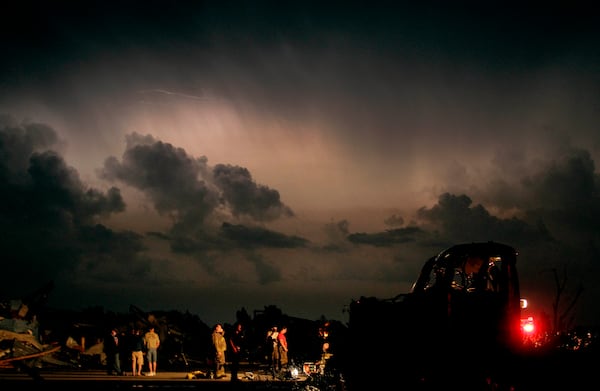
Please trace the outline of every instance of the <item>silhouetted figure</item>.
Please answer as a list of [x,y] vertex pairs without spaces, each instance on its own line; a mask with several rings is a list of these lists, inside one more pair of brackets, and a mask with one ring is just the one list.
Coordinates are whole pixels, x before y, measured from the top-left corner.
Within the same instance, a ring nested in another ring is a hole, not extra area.
[[104,351],[106,355],[107,370],[107,374],[110,375],[114,374],[119,376],[123,375],[120,364],[120,349],[121,349],[119,336],[116,329],[112,329],[109,335],[105,338],[104,345]]
[[238,374],[241,357],[244,348],[245,342],[245,334],[244,329],[242,323],[236,323],[233,330],[231,334],[228,338],[228,350],[230,351],[231,367],[231,381],[238,381]]
[[279,334],[277,325],[268,330],[265,344],[267,348],[270,362],[270,365],[272,372],[276,372],[280,370],[279,363],[278,335]]
[[144,338],[142,337],[139,329],[133,329],[132,334],[130,338],[130,347],[132,366],[132,376],[141,376],[144,362],[144,355],[143,351],[144,347]]

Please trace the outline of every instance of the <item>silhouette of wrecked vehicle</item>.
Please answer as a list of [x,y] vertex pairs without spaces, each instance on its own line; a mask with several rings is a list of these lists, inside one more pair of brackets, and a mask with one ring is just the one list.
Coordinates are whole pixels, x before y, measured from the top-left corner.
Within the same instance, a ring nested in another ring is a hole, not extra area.
[[385,384],[393,383],[407,386],[411,389],[448,389],[451,385],[463,389],[481,390],[483,384],[510,382],[507,375],[515,373],[512,358],[522,345],[520,322],[520,294],[516,263],[518,253],[512,246],[494,242],[457,244],[426,260],[410,292],[388,299],[365,297],[352,301],[349,308],[349,343],[346,353],[345,371],[349,383],[357,389],[365,389],[378,382]]

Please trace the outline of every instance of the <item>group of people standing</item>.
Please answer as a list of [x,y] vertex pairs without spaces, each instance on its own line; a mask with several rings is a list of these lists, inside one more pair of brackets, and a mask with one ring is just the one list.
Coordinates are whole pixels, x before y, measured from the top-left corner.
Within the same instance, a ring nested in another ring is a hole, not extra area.
[[287,327],[283,326],[279,331],[277,326],[273,326],[267,333],[267,340],[266,345],[270,350],[271,366],[272,372],[278,372],[287,368],[288,360],[288,356]]
[[[143,336],[140,329],[131,329],[131,336],[119,335],[117,329],[112,329],[109,336],[104,340],[104,350],[107,361],[107,373],[122,376],[123,372],[121,365],[121,354],[128,351],[131,361],[131,371],[133,376],[141,376],[145,360],[149,366],[146,376],[155,376],[157,368],[158,349],[160,345],[160,338],[151,325]],[[220,379],[225,377],[225,366],[229,358],[230,365],[231,381],[239,381],[238,374],[240,366],[240,361],[246,344],[243,324],[238,322],[226,336],[222,323],[213,326],[211,338],[210,377]],[[275,373],[285,370],[288,364],[288,357],[287,326],[280,327],[274,326],[267,332],[266,346],[269,350],[271,370]]]
[[130,336],[120,335],[117,329],[112,329],[109,336],[104,339],[104,351],[106,355],[107,370],[107,374],[121,376],[124,374],[121,366],[121,354],[125,352],[130,353],[133,376],[141,376],[144,362],[146,360],[148,364],[148,371],[147,376],[155,376],[157,367],[158,349],[160,345],[160,338],[151,325],[142,337],[140,329],[132,329]]
[[213,368],[210,371],[213,378],[220,379],[225,377],[226,351],[228,353],[231,364],[231,381],[239,381],[238,374],[241,357],[245,343],[245,331],[242,323],[237,322],[229,336],[225,336],[225,332],[222,324],[218,323],[213,327],[212,340]]
[[[238,375],[241,356],[245,345],[245,332],[242,323],[237,322],[230,333],[226,335],[222,324],[218,323],[213,327],[212,336],[212,367],[209,372],[211,377],[218,379],[225,377],[225,372],[226,358],[229,358],[230,362],[231,381],[239,381]],[[288,364],[288,356],[287,327],[283,326],[280,330],[277,326],[273,326],[267,333],[266,345],[269,350],[270,362],[273,373],[279,372],[286,369]]]

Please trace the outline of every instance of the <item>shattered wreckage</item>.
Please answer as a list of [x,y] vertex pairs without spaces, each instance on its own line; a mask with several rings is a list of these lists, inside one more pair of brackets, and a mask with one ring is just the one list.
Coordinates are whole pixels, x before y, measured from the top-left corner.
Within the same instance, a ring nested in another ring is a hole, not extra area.
[[33,369],[43,360],[53,361],[52,354],[58,352],[61,347],[55,344],[44,344],[40,341],[39,328],[39,323],[35,312],[45,301],[49,292],[53,286],[50,282],[25,300],[8,300],[0,303],[0,367],[12,366],[32,373]]

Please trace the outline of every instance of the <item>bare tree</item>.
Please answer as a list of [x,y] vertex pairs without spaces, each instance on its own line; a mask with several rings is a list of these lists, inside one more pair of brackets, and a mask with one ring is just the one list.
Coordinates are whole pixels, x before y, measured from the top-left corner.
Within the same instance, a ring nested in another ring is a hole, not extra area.
[[572,313],[579,298],[584,290],[583,285],[579,284],[575,294],[562,313],[559,314],[561,300],[565,291],[568,279],[567,274],[567,266],[564,265],[561,279],[556,268],[550,269],[553,273],[556,287],[556,295],[552,306],[553,310],[553,332],[566,330],[571,327],[574,320],[574,316]]

